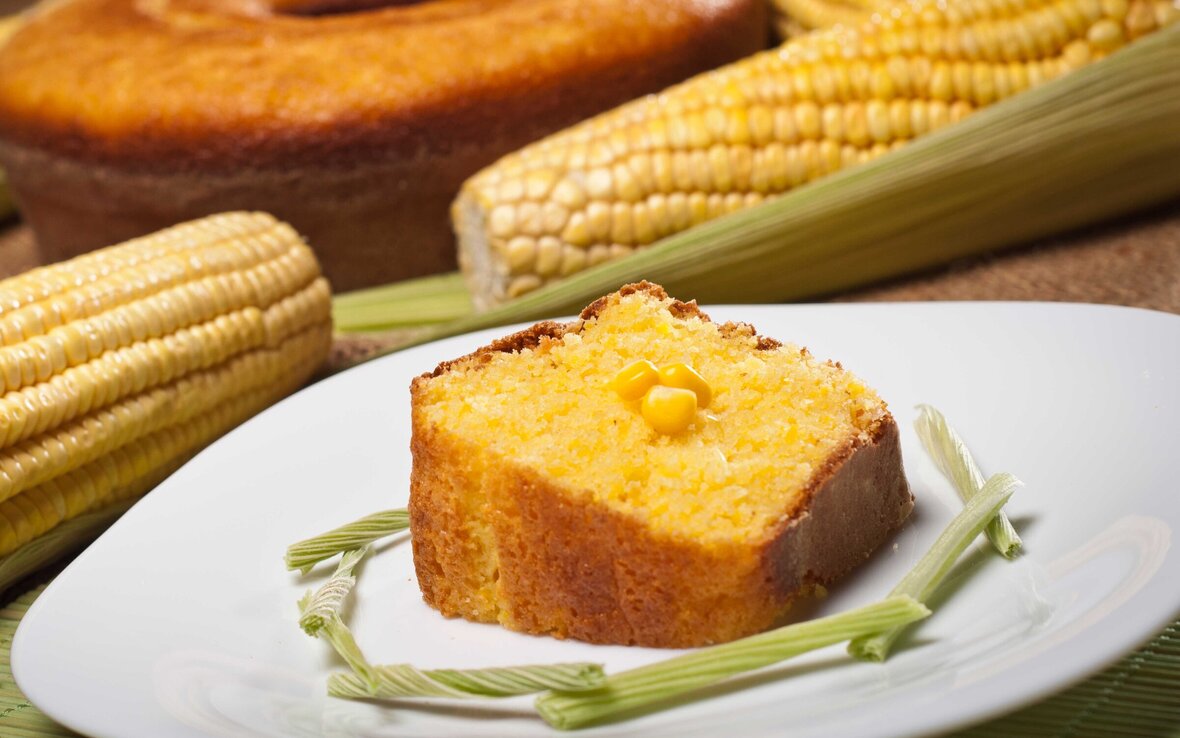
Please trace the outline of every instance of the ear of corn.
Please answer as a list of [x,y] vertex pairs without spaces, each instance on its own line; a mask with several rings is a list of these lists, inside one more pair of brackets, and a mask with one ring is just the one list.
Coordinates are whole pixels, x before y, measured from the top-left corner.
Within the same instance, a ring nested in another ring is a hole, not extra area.
[[[629,255],[675,233],[780,196],[805,184],[875,159],[992,104],[1087,65],[1176,19],[1177,11],[1169,0],[917,0],[876,13],[859,25],[816,32],[627,105],[533,144],[481,171],[465,184],[452,210],[459,246],[460,263],[478,308],[491,307],[604,262]],[[960,193],[945,193],[944,203]]]
[[[1175,164],[1180,158],[1180,25],[1172,25],[1099,62],[1000,103],[878,159],[795,189],[767,203],[677,233],[630,257],[588,269],[480,314],[471,314],[415,332],[410,341],[421,341],[485,327],[566,314],[622,284],[647,278],[665,285],[669,290],[715,303],[776,302],[820,295],[941,263],[989,249],[1021,243],[1095,222],[1180,196]],[[395,286],[384,308],[395,323],[404,311],[396,295],[416,293],[413,283]],[[383,324],[376,304],[368,304],[365,318],[369,327]],[[384,341],[384,351],[395,350],[407,341]],[[453,276],[447,284],[460,291]]]
[[[0,282],[0,448],[0,588],[73,544],[93,527],[84,521],[103,521],[163,479],[205,445],[305,382],[325,357],[331,339],[330,292],[311,251],[288,226],[260,213],[229,213],[200,220]],[[51,532],[68,521],[80,521],[56,536]]]

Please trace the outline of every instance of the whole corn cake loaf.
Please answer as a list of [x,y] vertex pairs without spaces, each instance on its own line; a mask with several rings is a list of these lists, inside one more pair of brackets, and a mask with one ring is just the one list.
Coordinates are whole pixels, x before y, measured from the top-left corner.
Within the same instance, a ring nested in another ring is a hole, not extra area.
[[594,642],[684,648],[730,640],[771,627],[798,595],[840,577],[862,561],[905,521],[914,503],[902,471],[897,425],[877,394],[836,363],[817,360],[807,350],[758,335],[749,324],[713,322],[693,304],[670,299],[661,287],[646,282],[628,286],[589,305],[573,323],[542,322],[425,373],[411,383],[413,467],[409,508],[416,573],[426,602],[446,615],[502,624],[512,630]]

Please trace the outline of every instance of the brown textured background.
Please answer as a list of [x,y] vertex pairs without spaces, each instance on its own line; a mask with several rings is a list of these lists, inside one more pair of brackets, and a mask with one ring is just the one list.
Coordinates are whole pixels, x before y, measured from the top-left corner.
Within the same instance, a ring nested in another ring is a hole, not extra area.
[[[1115,221],[1006,251],[966,259],[921,274],[904,277],[825,298],[831,301],[1017,300],[1091,302],[1135,306],[1180,314],[1180,200]],[[0,227],[0,277],[14,274],[39,264],[36,246],[28,229],[16,221]],[[329,371],[383,348],[389,342],[380,337],[338,338]]]

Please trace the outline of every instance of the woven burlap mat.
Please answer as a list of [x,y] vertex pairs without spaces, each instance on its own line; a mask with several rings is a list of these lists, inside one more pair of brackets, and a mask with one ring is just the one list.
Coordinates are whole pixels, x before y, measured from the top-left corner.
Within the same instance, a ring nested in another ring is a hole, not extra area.
[[[1023,300],[1091,302],[1126,305],[1180,313],[1180,201],[1120,220],[997,254],[972,258],[923,273],[829,297],[832,301]],[[1002,736],[1070,737],[1143,736],[1155,738],[1180,737],[1180,629],[1179,620],[1138,650],[1102,673],[1039,704],[955,735],[959,738]],[[62,738],[75,735],[43,715],[20,693],[9,668],[9,651],[17,624],[42,587],[37,586],[22,594],[18,588],[3,595],[0,611],[0,735],[30,738]],[[0,231],[0,276],[18,273],[39,263],[29,230],[16,223]],[[382,348],[386,343],[379,337],[338,338],[331,363],[339,367]]]

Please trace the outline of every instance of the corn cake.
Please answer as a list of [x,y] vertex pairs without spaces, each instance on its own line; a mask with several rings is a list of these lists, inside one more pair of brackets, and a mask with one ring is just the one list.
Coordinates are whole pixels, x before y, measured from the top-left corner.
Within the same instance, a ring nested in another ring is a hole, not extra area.
[[570,323],[543,322],[438,367],[412,381],[412,469],[409,511],[416,573],[425,601],[443,613],[525,632],[594,642],[684,648],[731,640],[774,626],[797,596],[843,575],[866,558],[906,519],[914,503],[902,471],[897,425],[877,394],[836,363],[817,360],[805,349],[760,336],[746,323],[713,323],[694,303],[675,301],[660,287],[644,281],[597,300]]

